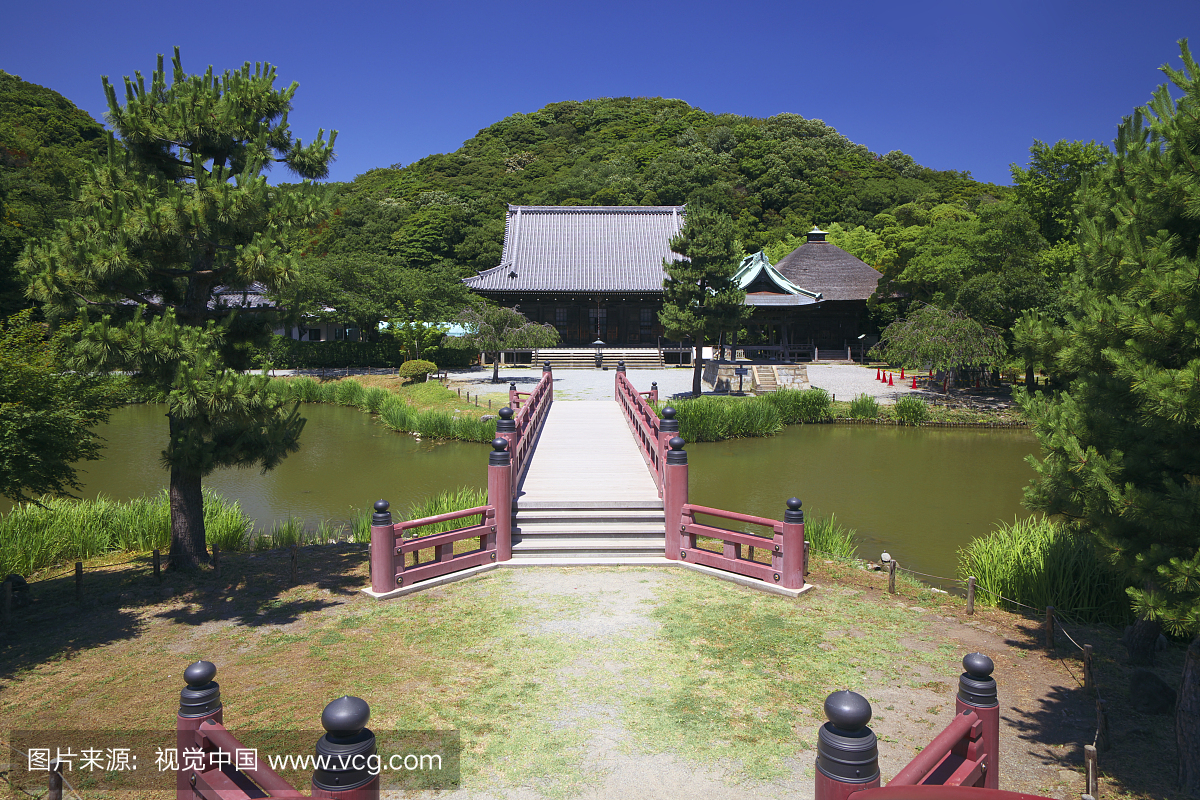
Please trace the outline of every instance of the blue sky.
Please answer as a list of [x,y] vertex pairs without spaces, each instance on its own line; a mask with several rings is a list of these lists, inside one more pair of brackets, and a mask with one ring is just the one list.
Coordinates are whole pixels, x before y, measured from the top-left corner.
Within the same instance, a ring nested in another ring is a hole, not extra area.
[[0,34],[0,69],[57,90],[100,120],[105,109],[99,77],[152,72],[156,54],[180,45],[187,70],[236,68],[247,60],[277,64],[281,83],[300,82],[291,119],[294,134],[308,141],[320,128],[340,130],[332,179],[348,180],[368,169],[453,150],[483,127],[514,112],[531,112],[551,102],[609,96],[666,96],[712,112],[764,116],[787,112],[822,120],[880,154],[898,148],[930,168],[969,170],[977,179],[1009,183],[1009,163],[1025,164],[1034,138],[1112,141],[1117,123],[1164,81],[1160,64],[1180,65],[1177,40],[1189,36],[1200,53],[1200,5],[1194,0],[1144,0],[1140,2],[852,2],[562,2],[425,3],[321,2],[210,4],[41,0],[37,3],[6,4]]

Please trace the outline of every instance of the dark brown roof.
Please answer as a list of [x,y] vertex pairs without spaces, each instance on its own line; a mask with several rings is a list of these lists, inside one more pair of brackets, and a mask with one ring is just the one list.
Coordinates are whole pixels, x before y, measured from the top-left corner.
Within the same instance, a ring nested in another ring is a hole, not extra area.
[[464,280],[465,285],[483,293],[570,292],[616,292],[661,293],[664,277],[663,258],[674,258],[668,243],[683,225],[684,206],[651,207],[562,207],[508,206],[502,263]]
[[865,300],[873,294],[882,274],[864,262],[829,242],[810,240],[776,263],[774,267],[795,285],[821,292],[825,301],[854,300]]

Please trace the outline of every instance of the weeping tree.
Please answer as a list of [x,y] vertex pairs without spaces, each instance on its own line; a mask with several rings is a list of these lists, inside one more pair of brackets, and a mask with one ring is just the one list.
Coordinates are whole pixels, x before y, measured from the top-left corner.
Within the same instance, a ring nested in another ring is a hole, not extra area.
[[493,359],[492,383],[500,383],[499,370],[500,352],[516,348],[539,348],[550,347],[558,343],[559,335],[553,326],[529,321],[516,307],[508,308],[484,302],[463,309],[456,321],[466,331],[465,335],[447,343],[451,346],[476,349]]
[[998,363],[1006,354],[1007,348],[1000,330],[981,323],[960,312],[945,309],[929,304],[920,304],[905,317],[889,325],[882,333],[879,342],[869,351],[869,355],[909,368],[920,368],[927,364],[937,371],[949,371],[961,368],[986,366]]
[[1133,585],[1128,591],[1138,619],[1126,640],[1133,661],[1152,661],[1159,629],[1190,639],[1175,716],[1180,785],[1190,796],[1200,795],[1200,335],[1200,69],[1184,41],[1180,42],[1183,69],[1161,68],[1181,94],[1177,102],[1165,85],[1119,126],[1114,154],[1083,189],[1079,219],[1080,271],[1070,290],[1068,315],[1055,368],[1071,379],[1066,391],[1049,396],[1022,395],[1022,402],[1041,444],[1044,459],[1034,464],[1039,475],[1025,495],[1029,507],[1060,516],[1080,532],[1094,536]]
[[21,263],[34,298],[49,304],[54,313],[86,317],[75,358],[78,369],[123,371],[167,401],[168,439],[162,458],[170,473],[171,540],[170,565],[187,570],[207,560],[201,480],[214,469],[233,466],[271,469],[296,448],[305,420],[266,390],[267,377],[241,374],[252,365],[253,347],[268,342],[275,312],[268,307],[240,308],[222,303],[218,288],[244,289],[259,284],[271,291],[290,281],[295,269],[288,244],[297,230],[317,224],[327,211],[319,194],[269,186],[262,172],[279,162],[304,179],[326,177],[336,131],[325,142],[323,130],[308,146],[291,136],[287,116],[298,84],[276,89],[276,68],[262,63],[217,75],[211,67],[202,75],[185,74],[176,48],[169,76],[161,55],[148,83],[140,73],[124,80],[124,104],[106,77],[103,81],[111,127],[106,158],[93,166],[78,191],[73,215],[51,237],[26,251]]

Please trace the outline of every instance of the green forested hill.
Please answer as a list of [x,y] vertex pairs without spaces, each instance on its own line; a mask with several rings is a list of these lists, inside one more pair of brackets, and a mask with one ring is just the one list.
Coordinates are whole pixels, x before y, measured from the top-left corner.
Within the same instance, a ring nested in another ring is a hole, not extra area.
[[5,316],[25,304],[13,270],[16,258],[29,241],[51,232],[56,220],[67,213],[71,183],[82,176],[87,161],[103,153],[105,146],[105,130],[97,122],[58,93],[0,70],[0,316]]
[[[650,205],[699,204],[723,209],[735,219],[739,237],[747,252],[790,242],[813,226],[838,223],[848,231],[865,225],[859,236],[880,229],[899,206],[929,209],[948,204],[970,217],[978,206],[1010,195],[1012,189],[973,181],[966,172],[930,170],[897,150],[880,156],[854,143],[823,122],[788,113],[765,119],[708,113],[679,100],[656,98],[614,98],[552,104],[531,114],[514,114],[484,129],[453,153],[432,155],[410,165],[372,170],[337,188],[339,209],[334,221],[309,244],[309,278],[327,288],[334,275],[363,274],[362,287],[329,305],[366,323],[384,307],[406,299],[379,297],[378,286],[399,284],[373,270],[435,270],[445,279],[497,265],[500,257],[505,205]],[[367,267],[359,261],[365,254],[380,267]]]

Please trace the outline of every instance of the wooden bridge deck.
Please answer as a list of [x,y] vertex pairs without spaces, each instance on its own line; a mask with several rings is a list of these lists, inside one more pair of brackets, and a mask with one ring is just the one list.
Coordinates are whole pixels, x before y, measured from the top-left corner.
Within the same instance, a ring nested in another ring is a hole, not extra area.
[[555,401],[551,407],[518,494],[517,503],[520,509],[557,506],[567,503],[595,505],[619,508],[623,505],[640,506],[661,501],[656,486],[617,403],[613,400],[593,401]]

